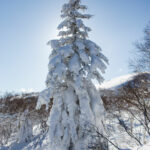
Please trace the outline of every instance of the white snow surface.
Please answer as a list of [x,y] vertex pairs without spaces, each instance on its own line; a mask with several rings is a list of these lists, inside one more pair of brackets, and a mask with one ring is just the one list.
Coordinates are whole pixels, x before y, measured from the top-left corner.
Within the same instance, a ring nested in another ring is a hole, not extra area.
[[121,85],[126,83],[127,82],[132,80],[137,74],[135,73],[131,73],[133,74],[129,74],[117,77],[108,81],[103,82],[100,86],[99,84],[99,88],[102,89],[115,89],[121,86]]
[[150,143],[147,144],[141,147],[138,147],[132,150],[150,150]]

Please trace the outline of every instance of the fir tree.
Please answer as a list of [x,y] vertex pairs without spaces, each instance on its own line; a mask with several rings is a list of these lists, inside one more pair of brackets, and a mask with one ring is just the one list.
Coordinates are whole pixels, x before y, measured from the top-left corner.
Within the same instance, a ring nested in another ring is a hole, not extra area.
[[63,22],[58,26],[59,31],[59,39],[47,42],[52,46],[52,51],[49,58],[49,66],[48,64],[49,71],[46,82],[47,88],[44,92],[42,92],[39,98],[37,107],[40,107],[41,104],[48,104],[50,99],[53,99],[53,104],[48,121],[49,129],[50,146],[49,149],[52,150],[80,150],[84,147],[82,146],[87,144],[87,137],[83,134],[82,129],[83,125],[87,122],[95,124],[97,126],[101,127],[101,120],[103,120],[104,113],[104,109],[102,101],[98,92],[93,84],[92,79],[96,79],[99,83],[103,82],[103,78],[100,74],[105,72],[106,66],[105,64],[108,63],[107,58],[102,54],[101,49],[98,45],[88,39],[88,32],[92,30],[83,24],[83,19],[89,19],[93,16],[86,14],[80,13],[88,8],[84,5],[81,5],[81,0],[69,0],[68,3],[63,5],[61,17],[63,18]]

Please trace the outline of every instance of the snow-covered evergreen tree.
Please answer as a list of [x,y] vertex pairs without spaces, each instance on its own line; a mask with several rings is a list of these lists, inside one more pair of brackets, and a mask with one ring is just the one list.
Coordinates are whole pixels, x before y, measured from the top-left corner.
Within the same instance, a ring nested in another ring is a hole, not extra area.
[[103,104],[99,94],[94,85],[91,79],[96,79],[99,83],[103,82],[103,78],[100,74],[105,72],[106,66],[105,64],[108,63],[107,58],[102,54],[101,49],[98,45],[88,39],[88,32],[92,30],[83,24],[83,19],[89,19],[93,16],[86,14],[80,13],[88,8],[84,5],[81,5],[81,0],[69,0],[68,3],[63,5],[61,17],[63,18],[63,22],[58,26],[59,31],[59,39],[47,42],[52,46],[52,51],[49,58],[49,66],[48,64],[49,71],[46,82],[48,88],[43,92],[41,93],[38,101],[37,108],[39,108],[43,104],[48,104],[51,97],[53,100],[53,104],[48,121],[49,129],[50,146],[49,149],[52,150],[81,150],[87,143],[87,139],[82,130],[84,123],[88,122],[93,124],[101,128],[101,121],[103,120],[104,110]]
[[28,114],[28,110],[24,112],[21,116],[19,120],[20,127],[17,137],[19,142],[29,142],[32,138],[33,136],[32,127],[33,129],[32,122],[28,117],[27,114]]

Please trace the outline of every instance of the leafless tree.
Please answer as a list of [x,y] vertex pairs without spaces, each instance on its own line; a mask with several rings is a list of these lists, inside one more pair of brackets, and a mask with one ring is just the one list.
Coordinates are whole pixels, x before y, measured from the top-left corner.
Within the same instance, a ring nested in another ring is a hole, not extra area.
[[[109,144],[116,148],[117,150],[121,150],[117,145],[117,144],[113,142],[113,141],[109,139],[109,135],[107,133],[105,134],[97,127],[93,124],[88,122],[86,122],[84,127],[83,129],[84,135],[85,133],[87,137],[88,134],[88,142],[86,148],[86,150],[88,149],[89,150],[108,150],[109,148]],[[102,122],[104,129],[104,131],[105,129],[106,131],[105,126]]]
[[144,38],[142,42],[136,42],[135,47],[136,45],[136,53],[134,53],[135,56],[132,60],[131,58],[129,65],[130,63],[130,67],[134,70],[133,71],[137,72],[150,71],[150,22],[149,22],[144,31]]
[[[137,124],[143,128],[143,131],[141,132],[146,132],[146,136],[150,136],[150,74],[148,73],[142,74],[142,73],[136,77],[133,81],[128,83],[125,85],[120,89],[119,90],[119,95],[115,100],[116,105],[117,109],[116,109],[118,113],[113,114],[114,118],[116,118],[117,119],[119,124],[126,133],[140,145],[144,144],[143,143],[143,138],[136,133],[138,132],[134,132],[135,128],[135,126],[133,125],[136,121],[136,125]],[[129,124],[129,122],[126,122],[127,118],[126,119],[123,115],[122,117],[122,112],[124,112],[124,114],[128,114],[128,117],[132,117],[133,124]]]

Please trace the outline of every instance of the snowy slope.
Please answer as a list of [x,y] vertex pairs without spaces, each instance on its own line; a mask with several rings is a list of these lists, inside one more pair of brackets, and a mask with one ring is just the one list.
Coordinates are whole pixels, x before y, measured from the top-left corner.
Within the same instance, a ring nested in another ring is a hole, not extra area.
[[128,82],[132,80],[137,74],[135,73],[131,74],[129,74],[117,77],[108,81],[106,81],[98,87],[101,89],[115,89]]
[[108,81],[103,82],[99,87],[101,89],[105,89],[114,90],[119,88],[128,83],[140,75],[143,75],[148,76],[148,77],[150,81],[150,72],[143,72],[145,73],[137,74],[139,73],[134,73],[121,76],[115,78]]

